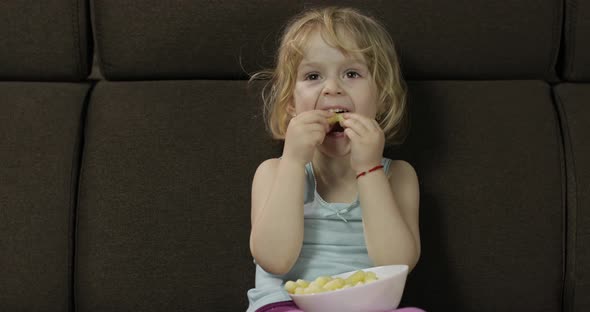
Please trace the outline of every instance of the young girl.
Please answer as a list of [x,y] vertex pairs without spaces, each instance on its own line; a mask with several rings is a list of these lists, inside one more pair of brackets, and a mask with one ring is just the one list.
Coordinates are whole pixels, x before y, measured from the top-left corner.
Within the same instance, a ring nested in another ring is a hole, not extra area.
[[[284,139],[282,158],[267,160],[260,165],[253,179],[250,248],[256,264],[256,287],[248,291],[249,311],[300,311],[283,288],[286,281],[300,279],[312,280],[321,275],[331,275],[380,265],[405,264],[412,270],[420,256],[420,241],[418,223],[419,192],[416,174],[412,166],[406,162],[383,158],[384,144],[400,138],[405,114],[405,85],[402,79],[393,43],[381,25],[353,9],[326,8],[306,11],[291,22],[285,30],[278,53],[277,66],[273,71],[254,75],[253,80],[268,74],[270,81],[263,94],[268,127],[275,138]],[[397,311],[423,311],[415,308],[404,308]]]

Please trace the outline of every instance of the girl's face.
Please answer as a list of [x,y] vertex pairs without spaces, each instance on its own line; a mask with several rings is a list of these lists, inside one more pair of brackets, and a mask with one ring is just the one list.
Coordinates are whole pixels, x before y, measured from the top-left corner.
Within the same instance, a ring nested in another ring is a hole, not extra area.
[[[342,110],[363,115],[372,119],[376,118],[377,108],[376,100],[377,90],[363,56],[359,54],[343,54],[340,50],[329,45],[323,40],[320,33],[316,30],[311,35],[305,50],[303,58],[298,68],[294,92],[294,105],[289,106],[289,111],[292,115],[311,110]],[[349,145],[348,139],[343,133],[337,134],[329,133],[324,141],[324,145],[332,145],[336,144],[339,146],[337,154],[346,153],[350,150],[341,145]]]

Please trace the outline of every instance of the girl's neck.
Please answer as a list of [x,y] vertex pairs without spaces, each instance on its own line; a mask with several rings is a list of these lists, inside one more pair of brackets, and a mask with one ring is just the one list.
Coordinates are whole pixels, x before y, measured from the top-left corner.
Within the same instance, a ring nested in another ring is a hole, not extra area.
[[356,175],[350,166],[350,155],[336,158],[327,157],[317,150],[313,158],[312,163],[316,179],[320,179],[323,184],[330,185],[334,185],[355,179]]
[[355,201],[358,192],[355,180],[356,175],[350,166],[350,156],[339,157],[337,158],[327,157],[317,150],[312,161],[316,185],[316,189],[321,198],[330,203],[351,203]]

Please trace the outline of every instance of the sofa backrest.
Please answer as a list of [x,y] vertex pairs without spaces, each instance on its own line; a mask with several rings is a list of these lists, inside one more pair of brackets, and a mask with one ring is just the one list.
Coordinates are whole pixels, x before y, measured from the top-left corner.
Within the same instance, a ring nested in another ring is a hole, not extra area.
[[[281,143],[272,141],[264,129],[260,92],[264,82],[248,83],[248,74],[272,65],[282,25],[303,8],[327,5],[353,5],[381,20],[396,43],[403,73],[408,83],[411,130],[404,145],[386,147],[385,156],[410,161],[420,179],[420,218],[422,257],[409,277],[402,304],[421,307],[429,311],[584,311],[590,308],[590,255],[586,249],[590,219],[590,152],[588,148],[590,83],[589,40],[590,1],[553,0],[441,2],[435,1],[251,1],[238,3],[202,1],[57,1],[44,5],[31,1],[9,0],[0,5],[0,49],[0,244],[0,310],[116,311],[121,310],[238,311],[247,309],[246,291],[254,285],[254,264],[249,249],[251,179],[258,164],[267,158],[281,156]],[[95,62],[93,74],[89,73],[92,58]]]
[[92,84],[85,80],[90,71],[91,42],[88,18],[88,4],[84,1],[67,1],[58,0],[49,2],[29,1],[0,1],[0,311],[71,311],[73,304],[73,273],[76,199],[82,146],[81,142],[86,99]]
[[[254,1],[243,5],[194,3],[176,7],[145,0],[113,11],[114,1],[95,2],[96,37],[103,73],[110,82],[99,82],[91,98],[85,154],[81,184],[78,248],[78,308],[95,307],[115,301],[147,309],[172,305],[176,309],[201,297],[183,295],[191,281],[211,279],[209,272],[221,273],[233,287],[221,293],[209,291],[207,305],[225,298],[244,305],[244,294],[252,284],[252,260],[248,250],[248,184],[258,163],[273,155],[261,127],[259,96],[247,93],[247,81],[223,81],[246,77],[253,65],[272,66],[272,56],[282,23],[304,6],[317,6],[326,2],[288,3],[277,17],[278,5]],[[515,1],[509,6],[483,2],[470,6],[468,15],[462,8],[433,3],[424,4],[419,9],[387,3],[355,3],[383,20],[398,44],[409,87],[413,129],[403,150],[388,150],[387,156],[405,159],[416,165],[421,182],[423,259],[411,276],[405,302],[434,310],[456,306],[466,310],[477,309],[484,301],[490,310],[527,308],[541,306],[549,312],[561,307],[563,252],[562,234],[564,212],[562,186],[565,177],[560,161],[561,139],[550,86],[545,80],[554,80],[561,28],[561,1],[543,3]],[[239,255],[234,262],[219,261],[228,248],[237,248]],[[152,82],[129,82],[141,79],[191,79],[180,81]],[[237,195],[235,202],[218,201],[230,193]],[[240,156],[240,164],[232,170],[223,170]],[[232,116],[230,123],[217,126],[222,116]],[[201,292],[211,284],[191,285]],[[194,228],[204,223],[209,230],[201,232]],[[225,220],[229,214],[237,218],[235,224]],[[257,124],[256,131],[245,133],[236,129],[251,129]],[[248,117],[249,127],[237,121]],[[215,142],[202,141],[214,135]],[[166,28],[158,20],[165,16]],[[115,279],[121,282],[107,288]],[[500,294],[505,300],[493,301]],[[202,196],[216,200],[208,203]]]
[[565,167],[568,173],[567,188],[566,253],[564,303],[566,311],[584,311],[590,309],[590,252],[588,248],[590,244],[590,144],[590,107],[589,103],[590,89],[590,35],[590,1],[569,0],[565,2],[565,18],[563,38],[564,46],[562,64],[563,82],[555,86],[554,91],[555,102],[560,115],[564,144]]
[[202,306],[202,311],[213,311],[216,304],[227,304],[219,311],[246,309],[245,291],[253,282],[252,260],[249,254],[249,186],[257,164],[272,153],[273,143],[263,135],[264,129],[253,100],[243,81],[182,81],[110,82],[102,81],[97,84],[90,102],[85,140],[85,150],[80,181],[80,195],[78,221],[76,281],[77,307],[79,311],[139,310],[144,311],[183,311]]
[[21,1],[3,1],[0,5],[1,18],[0,23],[2,37],[0,52],[0,81],[39,81],[62,82],[68,81],[77,82],[86,80],[91,66],[93,44],[89,19],[89,1],[61,1],[43,2],[28,0]]
[[590,41],[587,39],[590,31],[590,2],[586,0],[567,0],[565,3],[565,17],[563,37],[564,48],[563,51],[564,56],[563,61],[562,72],[563,80],[574,82],[586,82],[590,81]]

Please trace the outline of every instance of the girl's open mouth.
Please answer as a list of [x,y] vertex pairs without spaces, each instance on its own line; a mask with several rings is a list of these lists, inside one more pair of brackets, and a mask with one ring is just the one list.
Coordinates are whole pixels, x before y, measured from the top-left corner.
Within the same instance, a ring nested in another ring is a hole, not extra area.
[[340,122],[344,120],[342,114],[348,112],[348,110],[342,109],[336,109],[332,110],[329,110],[335,113],[333,116],[328,119],[328,121],[330,124],[330,128],[328,134],[328,135],[343,134],[344,130],[344,129],[340,124]]
[[332,125],[328,133],[329,134],[338,133],[342,133],[344,132],[344,128],[341,126],[339,122],[336,122],[336,123]]
[[336,109],[334,110],[330,110],[335,113],[333,116],[328,119],[328,121],[330,124],[330,128],[327,134],[326,135],[327,137],[336,138],[346,137],[345,133],[344,132],[345,129],[341,126],[340,122],[344,121],[342,114],[348,112],[348,110],[342,109]]

